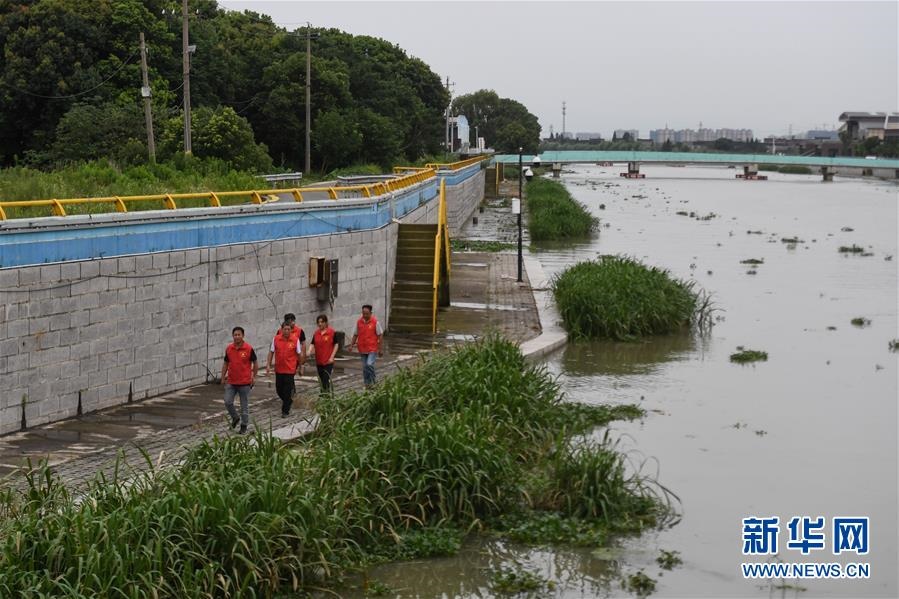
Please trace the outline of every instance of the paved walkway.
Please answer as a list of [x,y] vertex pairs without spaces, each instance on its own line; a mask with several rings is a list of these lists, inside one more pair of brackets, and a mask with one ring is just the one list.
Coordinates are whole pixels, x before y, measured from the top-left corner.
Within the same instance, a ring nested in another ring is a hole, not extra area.
[[[46,459],[62,482],[73,489],[81,486],[101,472],[110,473],[124,462],[126,468],[146,468],[146,458],[159,465],[175,463],[193,446],[216,435],[231,435],[222,401],[223,389],[217,384],[200,385],[154,398],[27,430],[0,438],[0,473],[8,476],[8,483],[18,487],[25,483],[19,471],[22,465]],[[377,364],[378,377],[388,376],[400,367],[415,362],[420,353],[477,338],[493,330],[521,344],[534,355],[560,344],[558,331],[553,328],[554,317],[538,314],[548,306],[538,290],[534,296],[527,280],[517,283],[517,254],[508,252],[498,253],[455,253],[453,259],[450,308],[440,312],[440,334],[433,336],[385,335],[385,356]],[[313,403],[318,394],[318,381],[311,367],[308,376],[297,377],[297,397],[292,414],[286,418],[280,417],[280,402],[274,390],[274,377],[260,377],[251,395],[251,420],[254,427],[278,431],[280,436],[295,436],[309,427],[314,418]],[[362,388],[361,363],[354,354],[339,355],[334,373],[334,386],[337,393]],[[538,262],[527,260],[528,275],[532,273],[542,289],[545,285]],[[546,333],[541,336],[541,315]]]

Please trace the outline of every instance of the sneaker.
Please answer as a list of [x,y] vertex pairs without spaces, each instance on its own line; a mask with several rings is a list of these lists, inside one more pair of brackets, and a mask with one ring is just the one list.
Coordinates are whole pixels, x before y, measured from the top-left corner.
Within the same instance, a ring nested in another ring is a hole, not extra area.
[[238,433],[242,435],[247,433],[247,427],[245,426],[241,426]]
[[281,415],[282,418],[285,418],[289,416],[289,412],[282,412]]
[[231,419],[230,428],[234,429],[240,421],[240,416],[236,416]]

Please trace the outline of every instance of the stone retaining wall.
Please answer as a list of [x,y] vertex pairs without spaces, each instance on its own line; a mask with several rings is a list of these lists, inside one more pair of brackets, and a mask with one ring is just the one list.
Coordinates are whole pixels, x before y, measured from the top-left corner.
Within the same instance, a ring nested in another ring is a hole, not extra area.
[[[232,326],[244,326],[248,342],[256,348],[260,366],[265,364],[269,344],[284,313],[293,312],[309,337],[314,330],[315,316],[325,312],[336,330],[351,331],[363,303],[373,304],[375,314],[388,326],[390,288],[393,280],[398,225],[393,220],[376,228],[271,240],[0,269],[0,434],[142,399],[207,381],[220,373],[224,348],[230,342]],[[453,226],[458,229],[480,202],[483,189],[483,171],[468,173],[446,188]],[[339,260],[338,294],[332,305],[317,300],[315,288],[308,287],[308,263],[312,255]],[[438,200],[430,195],[412,196],[413,203],[401,217],[404,222],[437,222]],[[56,243],[64,243],[64,230],[55,234]],[[7,259],[14,254],[12,246],[6,246]]]

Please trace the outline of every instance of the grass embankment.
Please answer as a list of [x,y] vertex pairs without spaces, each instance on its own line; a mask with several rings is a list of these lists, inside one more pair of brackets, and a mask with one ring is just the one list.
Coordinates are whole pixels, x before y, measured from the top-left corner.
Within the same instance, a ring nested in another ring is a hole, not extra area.
[[[0,170],[0,201],[10,201],[142,195],[204,191],[217,191],[266,189],[269,184],[249,173],[230,170],[224,162],[213,159],[192,159],[183,157],[176,161],[122,168],[107,161],[99,161],[70,166],[47,172],[23,167],[19,167]],[[51,214],[50,207],[37,207],[20,209],[6,207],[8,218],[46,216]],[[106,212],[115,211],[110,204],[70,205],[65,206],[68,214]],[[162,209],[160,201],[129,202],[128,210]],[[193,200],[179,200],[179,207],[208,205],[205,199]],[[247,202],[246,198],[233,199],[222,198],[222,204]]]
[[535,178],[526,185],[526,203],[529,216],[528,225],[531,241],[561,240],[587,237],[598,227],[598,219],[590,214],[585,206],[575,200],[562,184],[542,178]]
[[[500,529],[540,520],[563,541],[584,539],[600,543],[611,530],[636,530],[656,524],[671,513],[666,490],[626,470],[624,457],[606,437],[598,442],[572,442],[570,438],[616,417],[641,415],[639,408],[614,409],[564,403],[555,380],[543,370],[527,364],[515,345],[493,338],[437,356],[384,381],[372,390],[336,398],[320,405],[321,423],[317,432],[293,449],[261,433],[251,440],[240,437],[213,440],[191,451],[181,466],[139,474],[131,481],[97,479],[77,500],[43,468],[32,473],[26,493],[0,495],[0,597],[259,597],[336,585],[343,573],[380,561],[413,558],[455,552],[465,532],[494,523]],[[541,541],[552,535],[537,530],[534,538]]]
[[601,256],[594,261],[581,262],[567,269],[553,279],[552,288],[555,301],[570,336],[575,339],[607,338],[617,340],[630,340],[647,336],[675,332],[693,324],[703,327],[710,323],[711,304],[708,296],[701,296],[694,289],[694,283],[673,278],[667,270],[647,266],[637,260],[622,256]]

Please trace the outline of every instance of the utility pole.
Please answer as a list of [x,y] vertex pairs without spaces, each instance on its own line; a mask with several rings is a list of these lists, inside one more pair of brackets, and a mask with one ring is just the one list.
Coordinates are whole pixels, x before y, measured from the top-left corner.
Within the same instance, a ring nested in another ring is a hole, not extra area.
[[188,21],[188,0],[182,0],[182,41],[183,75],[184,127],[184,150],[185,154],[192,154],[191,139],[191,116],[190,93],[190,61]]
[[446,78],[446,88],[450,95],[450,99],[445,112],[445,160],[448,160],[449,149],[450,145],[450,112],[451,102],[450,81],[448,75]]
[[562,136],[563,140],[565,139],[566,127],[566,103],[564,100],[562,103]]
[[148,142],[149,163],[155,163],[156,159],[155,140],[153,128],[151,90],[149,84],[145,42],[144,33],[140,32],[140,45],[142,80],[141,94],[143,98]]
[[305,109],[305,153],[304,172],[307,176],[311,171],[311,23],[307,22],[306,40],[307,44],[306,51],[306,83],[305,88],[306,92]]

